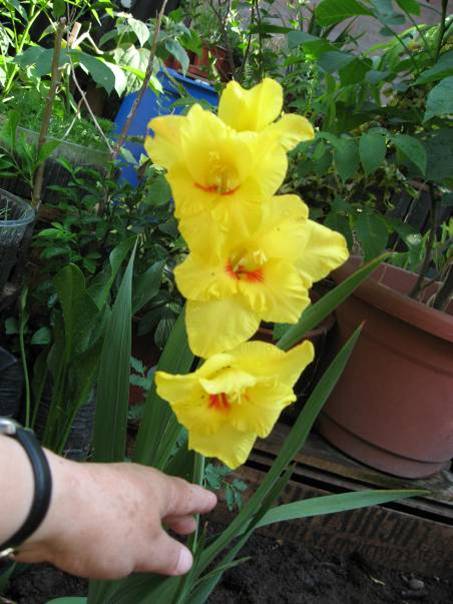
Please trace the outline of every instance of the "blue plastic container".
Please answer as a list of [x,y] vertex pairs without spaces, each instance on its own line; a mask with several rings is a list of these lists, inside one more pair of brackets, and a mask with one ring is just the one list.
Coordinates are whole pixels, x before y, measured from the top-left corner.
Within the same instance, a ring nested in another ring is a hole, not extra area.
[[[146,91],[128,131],[129,136],[144,136],[147,132],[147,126],[150,119],[159,115],[178,114],[183,112],[184,106],[172,107],[173,103],[181,98],[177,89],[164,72],[160,72],[158,78],[163,88],[163,93],[156,95],[150,88]],[[200,80],[196,80],[186,77],[171,69],[167,69],[168,73],[184,88],[187,94],[198,100],[203,100],[215,107],[218,103],[218,95],[212,86]],[[124,98],[115,120],[115,134],[120,132],[126,120],[137,93],[131,93]],[[126,180],[136,187],[138,181],[135,168],[131,165],[122,166],[120,178]],[[139,160],[140,156],[146,152],[140,143],[126,142],[125,147],[131,152],[135,159]]]

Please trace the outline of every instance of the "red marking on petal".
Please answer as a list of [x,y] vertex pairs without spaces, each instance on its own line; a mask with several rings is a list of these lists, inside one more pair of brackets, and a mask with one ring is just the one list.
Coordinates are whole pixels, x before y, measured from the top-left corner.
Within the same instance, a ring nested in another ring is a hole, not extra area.
[[244,275],[245,280],[252,283],[261,282],[263,281],[263,273],[262,269],[255,269],[257,270],[249,271],[244,271],[240,270],[238,273],[239,277]]
[[232,189],[225,191],[221,191],[217,185],[209,185],[209,186],[198,184],[200,183],[194,183],[194,186],[199,189],[205,192],[210,193],[217,193],[221,195],[222,196],[229,196],[235,193],[239,187],[236,187]]
[[229,262],[228,262],[225,268],[226,271],[229,276],[236,280],[239,280],[239,276],[237,274],[234,270],[232,264]]
[[226,271],[229,276],[237,280],[243,279],[251,283],[263,282],[264,278],[263,272],[261,268],[253,270],[248,270],[244,269],[240,264],[235,271],[230,261],[228,262],[225,268]]
[[219,394],[213,394],[209,395],[209,408],[213,408],[220,411],[229,409],[230,405],[227,396],[224,392]]

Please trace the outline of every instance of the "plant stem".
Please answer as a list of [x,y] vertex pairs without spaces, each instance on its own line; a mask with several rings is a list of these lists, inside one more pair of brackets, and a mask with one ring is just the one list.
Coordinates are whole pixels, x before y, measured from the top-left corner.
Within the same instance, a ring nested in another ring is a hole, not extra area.
[[409,294],[410,298],[416,299],[423,287],[423,283],[425,275],[428,270],[432,257],[432,252],[436,236],[438,217],[438,204],[436,200],[433,184],[429,183],[431,206],[430,215],[431,227],[428,240],[426,247],[425,255],[422,266],[420,270],[418,278],[413,288]]
[[21,356],[22,368],[24,376],[25,390],[25,427],[30,428],[31,412],[31,397],[29,375],[24,340],[24,334],[27,321],[26,306],[26,302],[28,290],[24,289],[20,297],[20,312],[19,335],[20,352]]
[[[37,152],[37,157],[39,157],[40,150],[45,143],[52,113],[53,105],[60,79],[59,61],[63,36],[66,24],[66,18],[60,18],[55,35],[51,72],[51,83],[45,104],[38,141]],[[45,165],[45,161],[41,161],[34,176],[34,184],[32,194],[32,205],[38,210],[41,203],[41,198]]]
[[447,12],[448,0],[442,0],[441,13],[441,20],[439,25],[439,29],[435,57],[435,62],[437,62],[439,58],[442,47],[443,39],[445,33]]
[[436,295],[434,300],[433,307],[438,310],[445,311],[453,294],[453,262],[449,268],[443,283],[441,287]]
[[116,159],[125,141],[131,124],[133,120],[144,95],[148,87],[153,72],[154,64],[154,59],[156,54],[159,32],[160,34],[161,24],[168,0],[164,0],[161,9],[157,15],[150,53],[144,79],[141,88],[137,93],[131,108],[112,152],[112,160]]

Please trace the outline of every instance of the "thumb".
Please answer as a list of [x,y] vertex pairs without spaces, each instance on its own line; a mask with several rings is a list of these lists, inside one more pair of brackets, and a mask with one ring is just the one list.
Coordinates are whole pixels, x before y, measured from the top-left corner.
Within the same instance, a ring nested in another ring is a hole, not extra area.
[[136,572],[151,572],[159,574],[176,576],[185,574],[189,571],[193,563],[193,557],[190,551],[186,546],[172,538],[162,530],[157,538],[153,540],[146,557],[137,565]]

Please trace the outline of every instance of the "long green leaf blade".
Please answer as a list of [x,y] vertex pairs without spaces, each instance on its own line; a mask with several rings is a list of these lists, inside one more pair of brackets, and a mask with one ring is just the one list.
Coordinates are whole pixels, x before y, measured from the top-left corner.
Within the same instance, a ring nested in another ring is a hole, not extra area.
[[329,514],[352,510],[370,506],[378,505],[411,497],[426,495],[429,491],[418,489],[391,489],[387,490],[367,490],[359,492],[352,492],[311,498],[275,507],[269,510],[258,523],[256,528],[262,527],[274,523],[296,519]]
[[[163,433],[167,429],[169,422],[174,421],[173,413],[169,405],[159,397],[153,384],[145,400],[145,413],[138,432],[136,448],[134,454],[134,461],[148,465],[155,465],[157,458]],[[194,358],[188,344],[185,326],[184,314],[182,312],[175,325],[159,360],[157,369],[174,373],[187,373],[191,368]]]
[[303,313],[298,323],[287,330],[277,343],[280,348],[287,350],[300,341],[303,336],[311,329],[315,327],[349,296],[390,254],[383,254],[360,268],[343,282],[325,295],[318,301],[307,308]]
[[135,247],[122,280],[107,328],[101,355],[97,389],[97,398],[93,444],[94,448],[94,460],[98,462],[118,462],[124,460],[125,452],[129,386],[129,365],[131,350],[132,288],[132,280],[135,251]]

